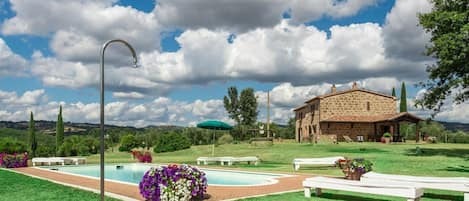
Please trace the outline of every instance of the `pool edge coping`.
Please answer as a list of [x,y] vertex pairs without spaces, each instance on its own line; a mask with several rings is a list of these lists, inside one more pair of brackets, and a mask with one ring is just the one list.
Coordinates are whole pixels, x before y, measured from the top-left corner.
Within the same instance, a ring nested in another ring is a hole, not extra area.
[[[289,177],[293,177],[297,175],[286,174],[272,173],[264,173],[265,174],[275,174],[280,176],[266,180],[270,181],[269,182],[260,184],[244,185],[222,185],[210,184],[210,186],[221,187],[253,187],[273,185],[274,185],[280,182],[277,178]],[[73,165],[69,166],[36,166],[30,167],[37,169],[62,174],[75,176],[88,178],[89,179],[100,180],[100,178],[96,177],[78,174],[48,169],[47,167],[80,167],[80,165]],[[257,174],[263,174],[262,172],[254,172],[244,171],[232,170],[228,170],[205,168],[200,168],[199,166],[195,166],[201,169],[205,169],[215,171],[236,172],[240,173]],[[122,181],[111,179],[106,179],[105,177],[105,181],[112,182],[129,185],[135,186],[139,187],[139,184],[138,184]],[[161,166],[161,164],[151,163],[150,164],[146,163],[123,163],[126,164],[135,164],[149,166],[153,167],[152,164]],[[95,164],[86,164],[86,166],[97,165]],[[116,163],[115,165],[119,164],[123,164],[121,163]]]

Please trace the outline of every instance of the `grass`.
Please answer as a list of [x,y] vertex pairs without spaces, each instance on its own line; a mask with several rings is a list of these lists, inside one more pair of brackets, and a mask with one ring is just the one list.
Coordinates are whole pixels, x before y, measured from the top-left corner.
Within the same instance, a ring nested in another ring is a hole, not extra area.
[[[0,201],[10,201],[14,200],[23,201],[44,200],[53,201],[60,201],[64,200],[71,201],[94,201],[99,200],[99,194],[65,186],[47,181],[34,178],[20,174],[0,169]],[[117,199],[109,198],[107,196],[106,200],[113,201],[117,201]]]
[[[254,171],[267,171],[292,172],[292,162],[294,158],[317,157],[335,156],[339,155],[354,158],[360,157],[371,160],[374,164],[374,172],[426,176],[446,176],[469,177],[469,147],[464,144],[417,144],[413,143],[399,144],[361,143],[321,144],[314,145],[310,144],[284,143],[271,146],[257,147],[248,144],[224,145],[216,147],[215,156],[250,156],[255,155],[260,157],[262,161],[259,166],[236,164],[231,168]],[[307,200],[324,201],[395,201],[404,200],[402,198],[329,190],[324,190],[321,197],[304,198],[303,192],[288,193],[247,199],[244,201],[303,201]],[[189,149],[168,153],[153,154],[154,163],[179,163],[194,164],[198,156],[211,156],[211,145],[205,146],[193,146]],[[422,201],[463,201],[463,194],[459,192],[432,190],[426,190]],[[300,169],[299,173],[329,175],[344,175],[338,168],[316,168],[310,167]],[[133,162],[129,153],[109,152],[106,156],[106,162]],[[87,158],[90,163],[99,163],[99,154]],[[416,156],[416,146],[423,152]]]
[[[308,200],[321,201],[399,201],[406,200],[403,198],[384,196],[367,194],[359,193],[361,194],[347,192],[343,191],[327,190],[323,190],[323,194],[319,197],[314,197],[314,195],[310,198],[305,198],[303,192],[297,192],[266,196],[259,197],[246,199],[242,199],[242,201],[286,201],[284,200],[293,201],[304,201]],[[422,201],[464,201],[463,192],[455,192],[436,190],[425,190],[425,193],[421,200]]]
[[[374,164],[373,169],[378,172],[387,173],[428,176],[458,176],[469,177],[469,147],[464,144],[394,144],[388,145],[377,143],[342,143],[337,145],[331,144],[320,144],[316,145],[310,144],[283,143],[271,146],[255,147],[248,144],[233,144],[218,146],[215,150],[216,156],[250,156],[254,155],[259,156],[262,161],[258,166],[243,164],[237,164],[231,167],[244,170],[264,171],[292,172],[292,162],[293,158],[315,157],[335,156],[339,155],[352,158],[359,157],[371,160]],[[193,146],[189,149],[168,153],[152,153],[154,163],[177,163],[194,164],[198,156],[211,156],[211,145]],[[119,152],[107,152],[105,155],[107,163],[134,162],[129,153]],[[342,175],[342,172],[336,168],[320,168],[306,167],[299,170],[300,173],[329,175]],[[99,155],[92,155],[87,158],[89,163],[99,163]],[[422,155],[415,155],[416,146],[419,146],[422,151]]]
[[[388,145],[376,143],[342,143],[337,145],[333,144],[310,144],[282,143],[271,146],[252,146],[248,144],[233,144],[218,146],[215,150],[216,156],[257,156],[261,158],[261,163],[257,166],[242,164],[236,164],[230,168],[243,170],[256,171],[292,172],[292,160],[295,158],[335,156],[339,155],[354,158],[359,157],[371,160],[374,164],[374,170],[378,172],[400,174],[430,176],[448,176],[469,177],[469,147],[464,144],[417,144],[413,143]],[[99,195],[92,193],[13,173],[0,169],[0,200],[97,200]],[[400,198],[352,193],[341,191],[324,190],[323,194],[320,198],[314,197],[307,199],[303,197],[303,192],[288,193],[248,199],[244,201],[282,200],[297,201],[311,200],[324,201],[365,201],[404,200]],[[168,153],[152,153],[154,163],[179,163],[194,164],[198,156],[211,156],[211,145],[193,146],[189,149]],[[426,191],[423,201],[454,201],[463,200],[462,193],[445,191],[432,190]],[[127,152],[105,152],[106,163],[120,163],[135,162]],[[310,167],[300,169],[299,173],[310,174],[333,175],[343,175],[338,168],[316,168]],[[99,155],[87,156],[88,163],[99,163]],[[417,155],[415,150],[418,145],[423,154]]]

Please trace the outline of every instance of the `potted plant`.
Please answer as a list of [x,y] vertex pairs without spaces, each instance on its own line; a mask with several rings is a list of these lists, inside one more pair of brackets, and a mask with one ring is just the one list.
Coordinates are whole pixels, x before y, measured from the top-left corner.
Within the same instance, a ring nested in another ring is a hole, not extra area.
[[391,142],[392,135],[388,132],[387,132],[383,134],[382,141],[383,143],[388,144]]
[[171,164],[173,165],[163,166],[152,168],[146,172],[139,184],[140,193],[145,200],[150,201],[176,200],[181,201],[188,201],[201,200],[206,197],[207,181],[204,172],[195,167],[187,165],[179,165]]
[[342,170],[345,175],[346,178],[352,180],[360,180],[361,175],[372,170],[372,165],[373,165],[371,161],[363,159],[364,158],[359,158],[355,159],[341,159],[336,162],[336,165]]

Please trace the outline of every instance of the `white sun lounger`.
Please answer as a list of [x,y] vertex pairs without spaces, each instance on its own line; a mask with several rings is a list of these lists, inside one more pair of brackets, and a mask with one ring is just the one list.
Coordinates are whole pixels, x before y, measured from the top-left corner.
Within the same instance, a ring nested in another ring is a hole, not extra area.
[[33,158],[32,161],[33,166],[36,166],[37,163],[41,163],[41,164],[45,163],[49,165],[49,166],[53,164],[60,163],[63,167],[65,164],[65,160],[61,158],[57,157],[53,157],[45,158],[35,157],[37,158]]
[[199,166],[202,162],[204,165],[208,165],[209,162],[220,162],[220,157],[198,157],[197,159],[197,163]]
[[254,162],[255,165],[257,165],[259,160],[257,157],[250,156],[246,157],[233,157],[227,156],[225,157],[201,157],[197,158],[197,163],[199,166],[202,162],[204,165],[208,165],[209,162],[220,162],[220,165],[226,165],[231,166],[233,163],[238,162],[247,162],[249,163]]
[[469,201],[469,178],[459,177],[434,177],[412,176],[402,175],[384,174],[373,172],[369,172],[361,176],[361,181],[368,183],[384,182],[388,183],[392,183],[398,185],[406,185],[424,188],[429,189],[435,189],[464,192],[464,201]]
[[321,165],[321,166],[325,165],[330,166],[334,166],[336,161],[340,159],[345,159],[344,157],[340,156],[336,156],[334,157],[315,158],[297,158],[293,160],[293,167],[295,171],[299,170],[300,166],[303,165]]
[[70,157],[63,157],[65,158],[60,158],[62,159],[66,162],[64,163],[70,164],[79,165],[81,161],[82,164],[86,163],[86,158],[82,158]]
[[235,162],[247,162],[249,165],[252,161],[254,164],[254,165],[258,165],[259,158],[255,156],[248,156],[246,157],[237,157],[233,158],[235,159]]
[[303,181],[304,193],[305,197],[311,197],[311,188],[314,188],[317,196],[321,196],[321,190],[324,189],[338,190],[345,191],[363,193],[391,196],[402,197],[407,199],[407,201],[418,201],[423,196],[423,192],[422,188],[409,186],[405,186],[390,184],[385,183],[387,182],[382,182],[379,184],[366,184],[361,181],[357,181],[340,179],[321,177],[314,177],[312,178],[308,178]]

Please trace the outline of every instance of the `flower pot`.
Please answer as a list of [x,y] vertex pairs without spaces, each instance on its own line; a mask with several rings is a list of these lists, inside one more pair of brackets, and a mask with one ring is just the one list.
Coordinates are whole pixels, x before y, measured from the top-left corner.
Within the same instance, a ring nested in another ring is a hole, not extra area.
[[361,172],[352,172],[348,175],[347,179],[354,180],[360,180],[360,178],[362,174]]
[[387,144],[389,144],[391,142],[391,138],[385,137],[384,139],[384,143]]

